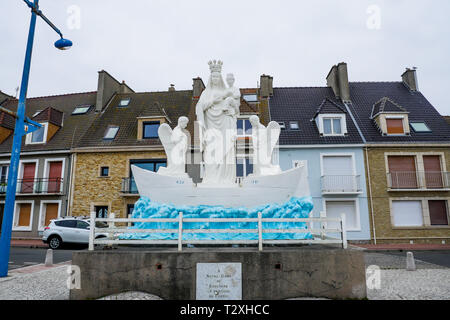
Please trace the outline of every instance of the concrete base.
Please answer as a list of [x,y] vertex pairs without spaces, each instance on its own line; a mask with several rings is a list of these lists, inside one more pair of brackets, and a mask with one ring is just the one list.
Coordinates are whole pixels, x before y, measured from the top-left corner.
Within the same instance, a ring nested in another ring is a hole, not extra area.
[[366,299],[366,288],[365,265],[363,252],[359,250],[347,250],[312,246],[297,248],[266,248],[262,253],[252,248],[208,249],[191,249],[181,252],[149,249],[134,251],[113,250],[113,251],[74,252],[72,264],[81,267],[81,290],[74,289],[70,290],[70,299],[75,300],[100,298],[108,295],[131,291],[147,292],[169,300],[196,300],[196,263],[225,263],[238,262],[242,263],[242,296],[244,300],[275,300],[305,297],[321,297],[335,299]]

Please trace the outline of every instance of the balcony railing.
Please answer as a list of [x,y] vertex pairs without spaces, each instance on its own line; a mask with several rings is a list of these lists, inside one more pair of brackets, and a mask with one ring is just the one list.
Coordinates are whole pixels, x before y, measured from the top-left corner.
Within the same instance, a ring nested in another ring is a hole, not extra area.
[[122,180],[121,193],[126,194],[138,195],[139,194],[136,183],[135,184],[134,178],[123,178]]
[[322,193],[332,194],[353,193],[360,193],[361,189],[360,176],[358,175],[327,175],[321,177]]
[[[31,194],[64,194],[64,182],[63,178],[40,178],[38,179],[18,179],[17,182],[16,193],[24,195]],[[0,182],[0,194],[6,194],[7,188],[7,181],[2,181],[4,182]]]
[[392,172],[387,174],[388,180],[388,188],[392,190],[431,190],[450,189],[450,172],[433,172],[429,171],[425,172],[415,171],[407,171],[403,172]]

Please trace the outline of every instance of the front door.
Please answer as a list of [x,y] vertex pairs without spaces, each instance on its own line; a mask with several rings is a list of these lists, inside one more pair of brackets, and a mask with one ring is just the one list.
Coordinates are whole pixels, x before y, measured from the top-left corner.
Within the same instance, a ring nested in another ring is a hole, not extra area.
[[61,186],[62,168],[62,162],[60,161],[58,162],[50,162],[49,174],[48,189],[48,193],[58,193],[62,190],[60,190]]
[[20,189],[22,193],[33,193],[34,191],[34,183],[35,175],[36,163],[26,163],[23,165],[23,169],[22,184]]

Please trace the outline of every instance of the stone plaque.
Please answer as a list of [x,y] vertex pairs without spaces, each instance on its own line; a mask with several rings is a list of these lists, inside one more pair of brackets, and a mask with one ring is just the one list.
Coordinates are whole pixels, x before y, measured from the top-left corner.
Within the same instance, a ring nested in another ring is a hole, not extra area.
[[242,263],[197,263],[196,292],[196,300],[242,300]]

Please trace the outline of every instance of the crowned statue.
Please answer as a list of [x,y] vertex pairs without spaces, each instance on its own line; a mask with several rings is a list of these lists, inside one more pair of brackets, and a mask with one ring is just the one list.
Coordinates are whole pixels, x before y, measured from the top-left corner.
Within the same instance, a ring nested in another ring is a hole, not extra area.
[[237,133],[237,118],[239,115],[240,100],[241,96],[239,89],[234,86],[234,77],[231,73],[227,77],[228,88],[225,84],[222,75],[223,62],[214,60],[209,62],[209,66],[211,72],[208,83],[199,100],[196,107],[196,114],[200,129],[200,147],[203,152],[204,167],[203,184],[210,185],[230,185],[235,184],[236,178],[236,152],[235,148]]

